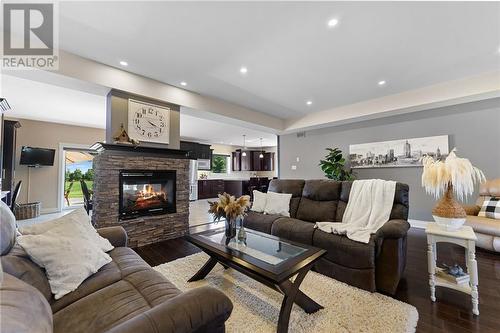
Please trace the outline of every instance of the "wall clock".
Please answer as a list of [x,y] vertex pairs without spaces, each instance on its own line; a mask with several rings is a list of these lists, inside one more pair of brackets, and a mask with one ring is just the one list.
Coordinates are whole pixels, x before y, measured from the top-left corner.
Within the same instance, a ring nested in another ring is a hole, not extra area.
[[170,115],[170,109],[167,107],[155,105],[130,99],[128,101],[128,133],[131,138],[144,142],[151,142],[169,144]]

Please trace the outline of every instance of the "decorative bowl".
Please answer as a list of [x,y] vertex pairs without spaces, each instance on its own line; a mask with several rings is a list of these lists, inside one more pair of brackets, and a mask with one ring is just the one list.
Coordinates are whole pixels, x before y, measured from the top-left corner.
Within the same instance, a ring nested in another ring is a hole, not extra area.
[[465,222],[467,218],[450,218],[433,215],[433,217],[437,224],[442,228],[448,231],[455,231],[461,228]]

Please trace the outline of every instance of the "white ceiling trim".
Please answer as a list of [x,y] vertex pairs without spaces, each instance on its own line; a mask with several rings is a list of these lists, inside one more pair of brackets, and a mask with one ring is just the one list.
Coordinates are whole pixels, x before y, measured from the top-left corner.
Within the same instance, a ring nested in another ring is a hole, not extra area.
[[[102,86],[125,91],[131,93],[188,107],[194,109],[220,115],[226,117],[237,119],[243,122],[256,125],[266,129],[283,130],[285,120],[272,116],[212,97],[200,95],[200,94],[172,86],[161,82],[100,63],[60,50],[59,57],[59,69],[53,72],[63,75],[89,82]],[[6,74],[16,75],[16,71],[6,70]]]
[[500,97],[500,70],[466,78],[437,84],[401,93],[330,109],[313,113],[303,117],[287,120],[285,130],[281,133],[287,133],[310,129],[339,125],[407,113],[428,110],[434,108],[491,98]]

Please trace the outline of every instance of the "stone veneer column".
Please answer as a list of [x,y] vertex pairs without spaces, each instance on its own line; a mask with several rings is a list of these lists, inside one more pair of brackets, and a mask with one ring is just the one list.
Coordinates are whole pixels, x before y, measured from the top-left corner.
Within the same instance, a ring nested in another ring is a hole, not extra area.
[[[180,237],[188,233],[189,223],[189,160],[165,157],[161,155],[153,156],[141,156],[141,153],[127,152],[126,153],[110,150],[105,150],[94,158],[93,163],[94,170],[93,197],[93,204],[92,219],[97,228],[101,227],[118,226],[124,227],[128,235],[130,248],[158,242],[164,240]],[[150,216],[143,216],[132,219],[119,221],[119,174],[120,170],[176,170],[176,213]]]

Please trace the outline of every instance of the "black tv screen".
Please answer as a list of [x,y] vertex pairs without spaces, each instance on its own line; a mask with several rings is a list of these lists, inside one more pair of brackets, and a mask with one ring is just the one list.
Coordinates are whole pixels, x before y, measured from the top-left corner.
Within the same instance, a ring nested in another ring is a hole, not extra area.
[[21,165],[40,166],[53,166],[55,153],[55,149],[42,148],[38,148],[23,146],[21,150],[20,163]]

